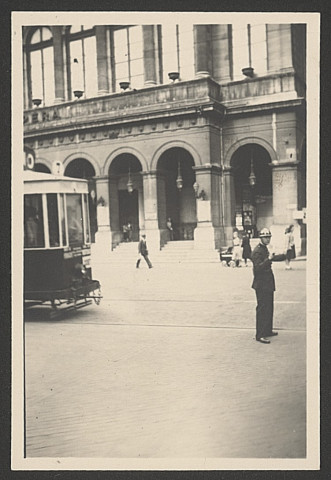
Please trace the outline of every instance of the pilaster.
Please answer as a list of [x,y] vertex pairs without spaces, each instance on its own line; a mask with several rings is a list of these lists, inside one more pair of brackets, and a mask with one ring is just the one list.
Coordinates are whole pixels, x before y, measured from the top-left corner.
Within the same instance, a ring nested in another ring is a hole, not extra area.
[[211,75],[211,67],[212,61],[210,44],[211,46],[211,36],[210,25],[194,25],[195,61],[195,71],[196,77],[202,77]]
[[157,177],[158,175],[156,171],[152,171],[148,172],[142,172],[143,180],[144,206],[144,218],[146,238],[149,250],[154,251],[160,250],[160,233],[158,223],[158,215],[157,192]]
[[103,95],[109,93],[108,65],[107,48],[107,43],[106,26],[98,25],[95,27],[96,31],[96,38],[97,60],[97,65],[98,87],[98,95]]
[[95,244],[93,247],[93,252],[100,256],[110,253],[112,246],[112,237],[110,227],[109,202],[109,196],[108,177],[96,177],[97,207],[97,218],[98,230],[95,236]]
[[146,86],[151,86],[157,84],[157,76],[156,61],[155,54],[156,56],[155,39],[155,33],[156,26],[152,25],[142,25],[143,33],[143,46],[144,68],[144,82]]
[[56,104],[63,103],[65,99],[65,93],[64,70],[64,62],[62,42],[62,26],[53,26],[52,30],[53,32],[54,63],[55,100],[54,103]]

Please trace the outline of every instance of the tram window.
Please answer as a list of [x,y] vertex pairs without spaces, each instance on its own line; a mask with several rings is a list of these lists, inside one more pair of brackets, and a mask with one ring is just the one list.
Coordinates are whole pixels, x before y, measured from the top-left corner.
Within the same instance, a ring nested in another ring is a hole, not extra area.
[[59,212],[61,225],[62,231],[62,245],[65,246],[67,245],[66,231],[65,222],[65,218],[64,199],[64,195],[62,194],[60,194],[60,201]]
[[80,194],[67,194],[66,198],[67,212],[68,227],[69,239],[69,245],[74,246],[83,244],[83,233],[82,200]]
[[85,225],[85,241],[86,243],[90,243],[90,237],[89,218],[88,201],[86,193],[83,197],[84,199],[84,207]]
[[44,228],[43,221],[42,202],[42,198],[41,194],[33,194],[29,195],[24,195],[24,248],[30,248],[38,247],[40,248],[45,246],[44,241]]
[[56,193],[47,194],[47,202],[48,218],[49,238],[50,246],[53,247],[59,246],[59,221],[58,214],[57,195]]

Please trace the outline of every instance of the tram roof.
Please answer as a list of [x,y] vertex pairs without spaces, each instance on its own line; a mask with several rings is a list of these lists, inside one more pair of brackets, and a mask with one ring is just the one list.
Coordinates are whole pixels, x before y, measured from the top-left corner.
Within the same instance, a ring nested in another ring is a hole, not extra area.
[[41,172],[37,172],[30,170],[24,170],[23,175],[25,193],[88,193],[88,182],[84,179],[75,178],[59,175],[50,174]]

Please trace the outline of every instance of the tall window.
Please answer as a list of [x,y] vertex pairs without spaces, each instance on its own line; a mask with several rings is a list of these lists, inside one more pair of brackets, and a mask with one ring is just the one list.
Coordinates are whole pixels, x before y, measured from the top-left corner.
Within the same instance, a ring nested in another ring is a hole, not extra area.
[[243,78],[242,69],[248,67],[253,67],[256,75],[264,75],[267,71],[267,58],[266,35],[266,24],[251,24],[237,23],[232,25],[232,37],[233,59],[233,80],[239,80]]
[[50,29],[45,27],[38,27],[33,33],[29,44],[27,48],[28,60],[30,67],[31,93],[31,100],[40,99],[43,105],[49,105],[53,103],[55,98],[54,73],[53,42],[52,35]]
[[179,72],[180,79],[183,80],[194,78],[194,46],[193,25],[191,24],[187,23],[183,25],[174,25],[168,24],[162,25],[162,54],[163,76],[163,83],[169,82],[168,73],[173,72]]
[[97,95],[98,91],[97,76],[97,64],[96,39],[93,25],[85,25],[81,26],[71,26],[67,36],[68,77],[68,95],[70,99],[74,97],[73,91],[82,91],[84,97],[89,98]]
[[143,47],[142,26],[132,26],[118,29],[113,32],[113,38],[114,58],[116,91],[120,90],[119,82],[128,81],[133,88],[142,87],[144,83]]

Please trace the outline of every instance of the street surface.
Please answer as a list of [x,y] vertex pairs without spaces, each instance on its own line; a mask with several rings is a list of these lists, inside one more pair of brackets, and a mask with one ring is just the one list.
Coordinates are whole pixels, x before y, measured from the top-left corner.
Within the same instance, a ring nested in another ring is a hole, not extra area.
[[56,457],[161,458],[169,457],[266,458],[304,458],[306,454],[306,282],[305,261],[294,261],[292,271],[285,271],[285,264],[274,264],[276,283],[274,326],[280,333],[268,346],[255,341],[255,292],[251,289],[252,268],[226,268],[217,263],[176,264],[156,263],[150,271],[144,262],[139,270],[128,264],[112,266],[102,262],[93,264],[93,277],[101,281],[103,298],[100,306],[93,305],[65,314],[62,318],[50,320],[47,311],[29,310],[25,322],[26,423],[26,457]]

